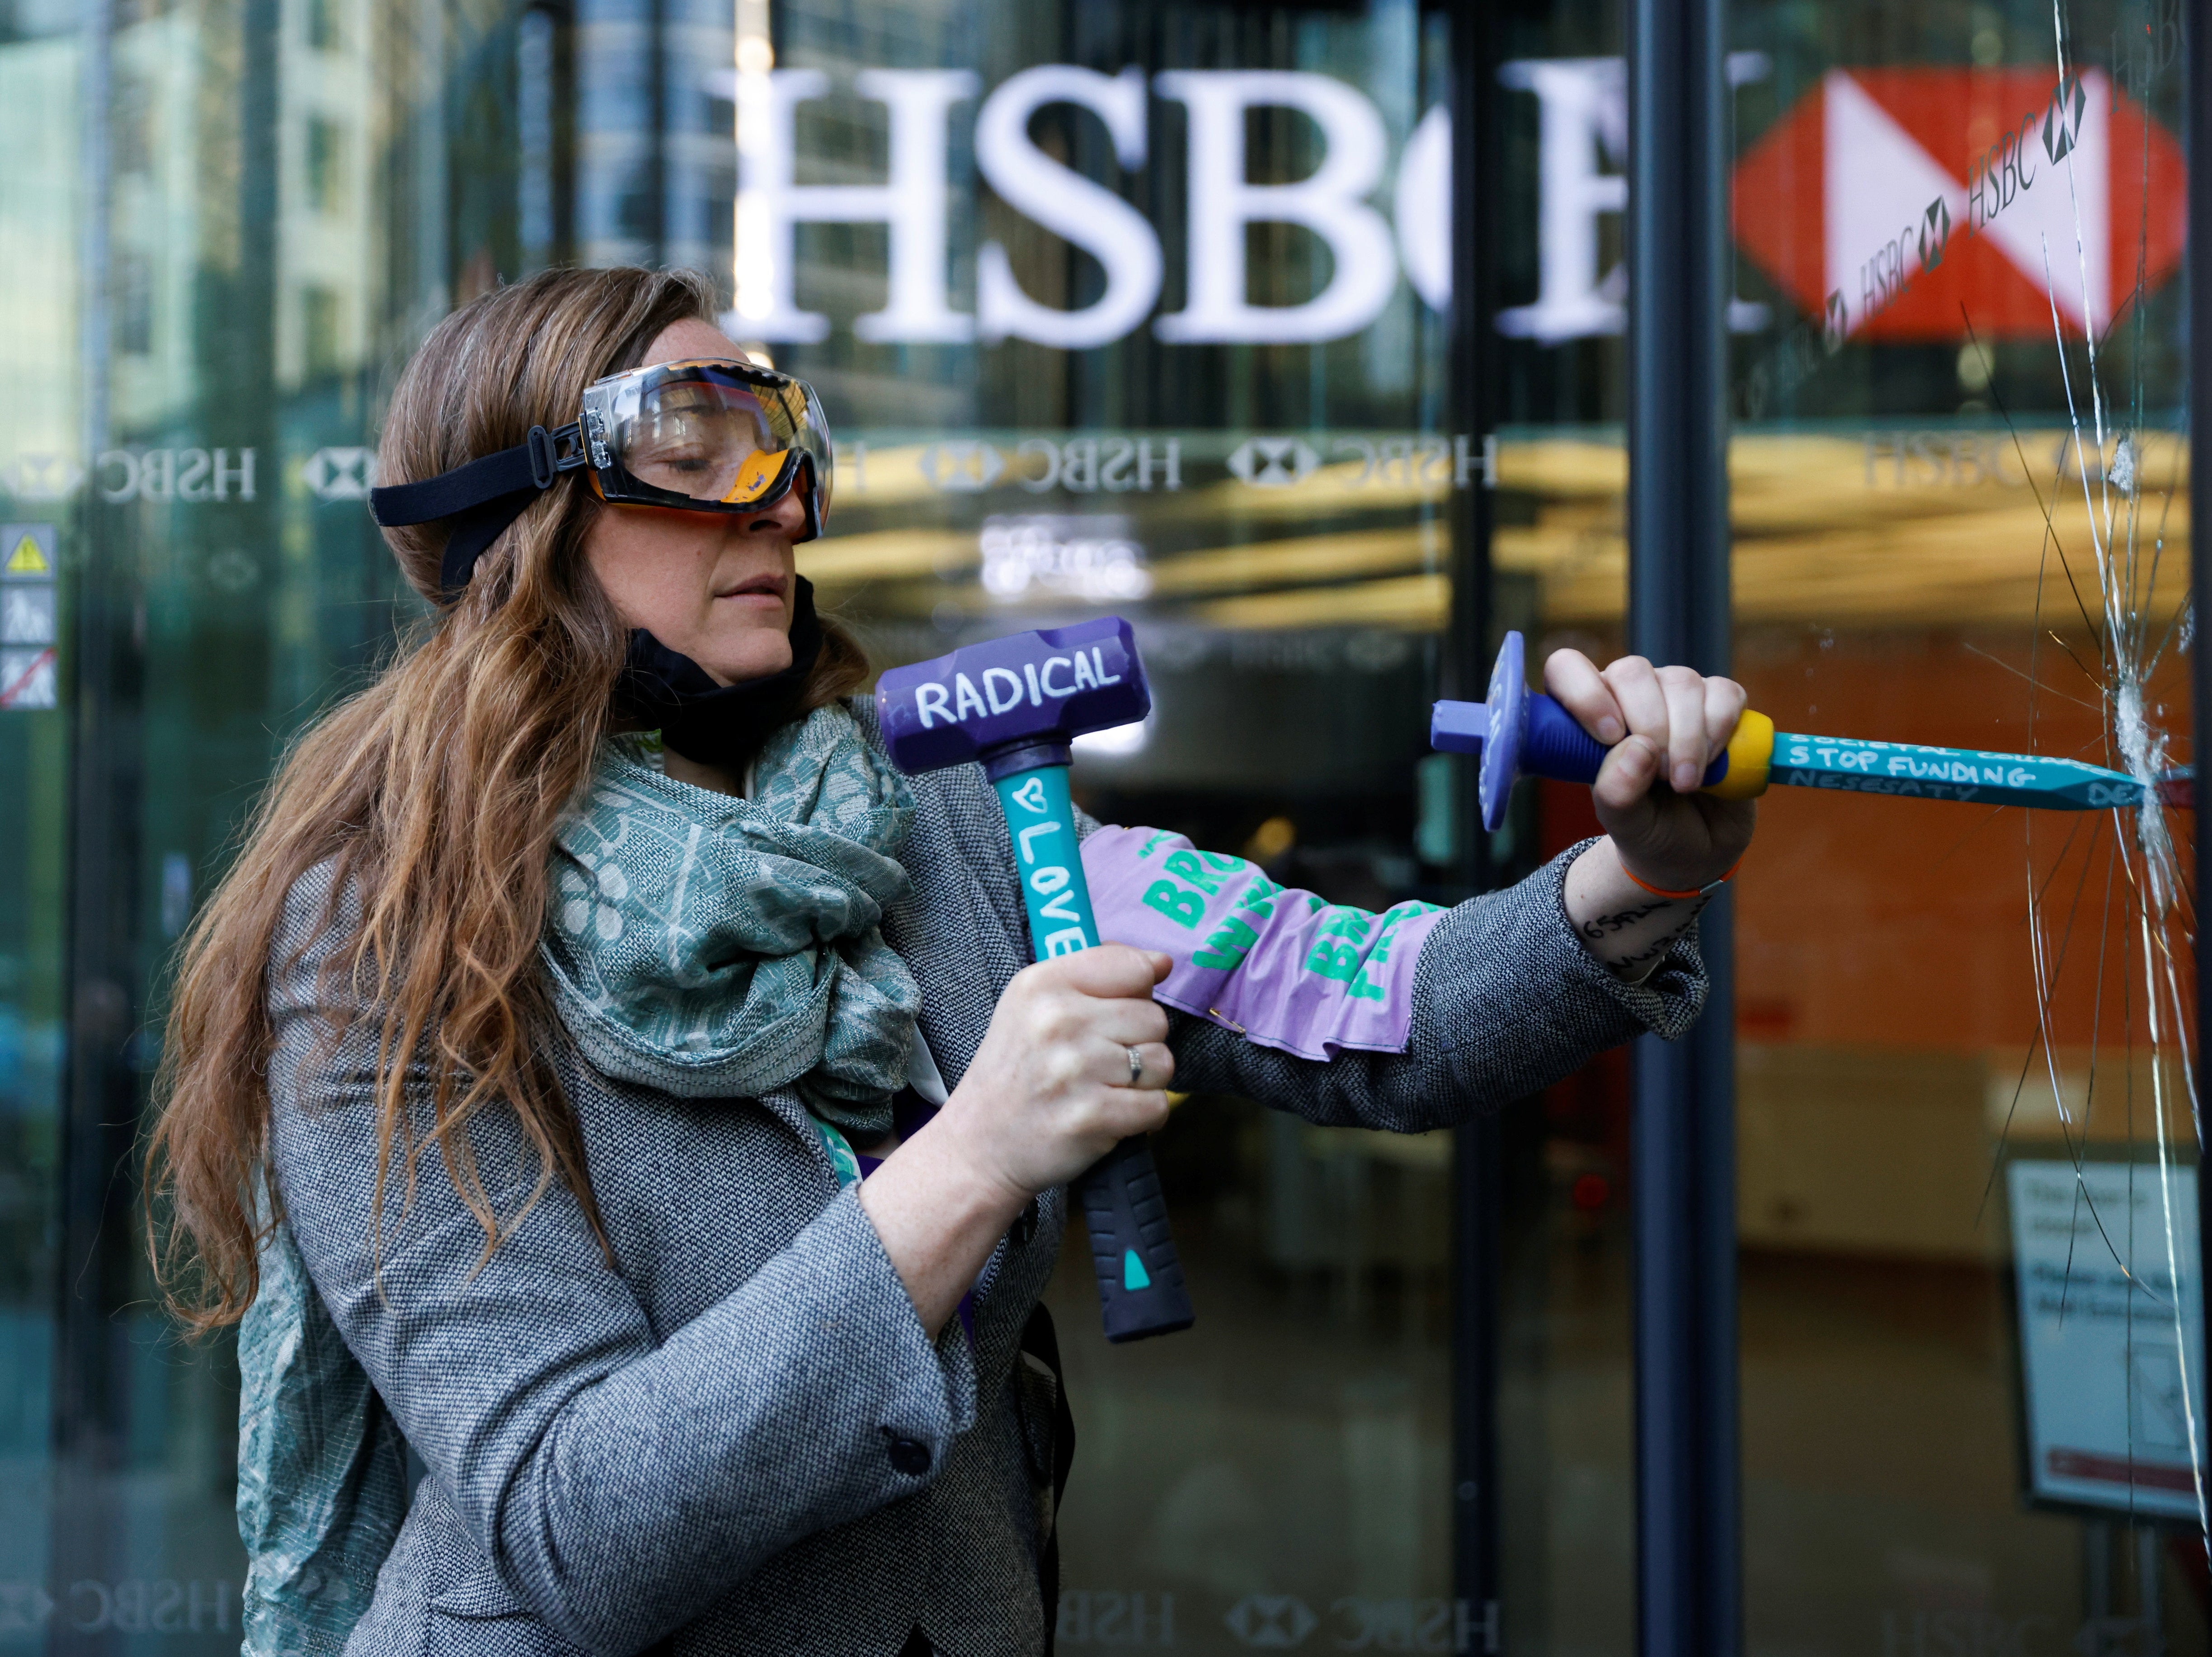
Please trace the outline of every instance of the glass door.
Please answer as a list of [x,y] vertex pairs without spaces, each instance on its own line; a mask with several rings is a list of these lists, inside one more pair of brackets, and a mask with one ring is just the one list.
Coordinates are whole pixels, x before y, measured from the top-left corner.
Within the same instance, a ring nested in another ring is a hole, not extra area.
[[1732,209],[1741,288],[1768,317],[1734,352],[1732,476],[1736,662],[1756,705],[1788,732],[2081,760],[2148,787],[2148,803],[2075,811],[1999,808],[1977,792],[2004,763],[1907,746],[1867,752],[1868,776],[1771,790],[1739,900],[1738,1125],[1747,1582],[1753,1648],[1850,1651],[2203,1650],[2207,1630],[2200,1508],[2202,1314],[2190,1063],[2195,987],[2186,788],[2191,646],[2180,13],[2171,3],[1907,8],[1869,2],[1817,10],[1737,3],[1731,42],[1763,68],[1739,94]]
[[[1449,773],[1420,767],[1455,602],[1478,579],[1461,523],[1498,461],[1455,414],[1449,381],[1451,147],[1446,20],[1406,0],[1352,5],[840,9],[803,3],[131,3],[85,11],[0,4],[0,90],[13,180],[0,193],[6,413],[0,423],[0,1643],[217,1651],[235,1642],[240,1561],[231,1511],[236,1375],[226,1344],[182,1345],[155,1309],[143,1249],[135,1147],[160,1047],[166,963],[286,739],[380,662],[415,616],[364,510],[383,398],[411,346],[451,307],[498,282],[562,261],[696,264],[723,285],[733,336],[819,386],[839,439],[836,525],[801,565],[886,665],[994,634],[1117,610],[1133,619],[1158,697],[1152,720],[1083,745],[1078,792],[1102,816],[1171,829],[1356,908],[1468,890]],[[1201,1315],[1196,1332],[1129,1351],[1105,1347],[1078,1244],[1054,1293],[1084,1447],[1066,1516],[1063,1647],[1461,1648],[1485,1636],[1452,1580],[1452,1144],[1311,1129],[1240,1098],[1188,1098],[1159,1151]]]
[[[1077,796],[1105,821],[1170,829],[1347,907],[1451,898],[1463,848],[1438,798],[1425,824],[1419,773],[1457,574],[1454,516],[1486,476],[1480,437],[1451,423],[1447,30],[1411,3],[1285,8],[1133,4],[852,19],[795,1],[740,17],[738,231],[732,334],[820,387],[841,440],[838,531],[801,554],[801,568],[886,664],[926,658],[996,634],[1115,611],[1132,618],[1157,700],[1150,721],[1077,744]],[[1060,1648],[1464,1649],[1480,1618],[1452,1584],[1451,1140],[1318,1129],[1246,1099],[1191,1096],[1157,1146],[1200,1319],[1194,1332],[1127,1349],[1104,1344],[1080,1243],[1066,1249],[1053,1296],[1081,1445],[1065,1511]]]

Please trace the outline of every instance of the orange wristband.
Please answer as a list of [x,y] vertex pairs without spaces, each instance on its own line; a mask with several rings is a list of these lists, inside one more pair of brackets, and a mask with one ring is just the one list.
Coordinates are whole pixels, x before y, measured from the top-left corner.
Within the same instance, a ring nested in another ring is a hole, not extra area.
[[1653,895],[1667,900],[1685,901],[1709,896],[1733,878],[1743,860],[1740,858],[1737,863],[1716,879],[1702,888],[1680,891],[1661,889],[1637,877],[1623,861],[1620,865],[1623,872],[1635,885]]

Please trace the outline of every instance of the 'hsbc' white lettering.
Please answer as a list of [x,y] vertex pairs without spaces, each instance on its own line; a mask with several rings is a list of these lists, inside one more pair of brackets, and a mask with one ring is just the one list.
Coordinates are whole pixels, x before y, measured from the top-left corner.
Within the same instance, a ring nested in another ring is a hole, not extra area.
[[1143,216],[1121,197],[1042,152],[1029,138],[1028,122],[1038,109],[1059,101],[1089,108],[1104,121],[1121,167],[1139,167],[1147,155],[1144,73],[1132,65],[1112,77],[1075,65],[1046,64],[1015,74],[990,94],[978,114],[975,143],[978,169],[1000,198],[1014,209],[1096,258],[1105,272],[1105,291],[1091,305],[1069,311],[1035,301],[1019,287],[1003,246],[993,240],[979,248],[976,275],[979,331],[987,343],[1013,337],[1061,349],[1084,349],[1108,343],[1133,331],[1150,313],[1162,285],[1163,263],[1158,240]]
[[799,222],[876,222],[889,227],[890,291],[885,308],[855,318],[853,331],[864,341],[963,343],[973,337],[974,318],[951,310],[946,292],[947,183],[945,160],[949,109],[976,91],[977,77],[965,70],[863,70],[853,78],[856,92],[890,108],[890,177],[884,185],[800,185],[795,183],[795,106],[826,93],[829,76],[817,70],[783,70],[738,76],[740,180],[736,211],[737,266],[736,303],[725,325],[741,338],[814,343],[828,337],[829,318],[798,308],[793,292],[794,230]]
[[98,455],[94,474],[103,500],[114,505],[134,501],[227,501],[234,498],[248,502],[255,500],[256,449],[239,449],[108,450]]
[[[738,106],[739,188],[736,209],[736,292],[724,326],[738,338],[812,343],[828,337],[830,318],[800,307],[793,289],[795,227],[807,222],[880,222],[889,229],[888,303],[854,320],[854,333],[866,341],[940,343],[1022,338],[1060,349],[1090,349],[1127,337],[1151,314],[1163,284],[1163,254],[1158,233],[1125,198],[1039,149],[1027,131],[1030,117],[1050,104],[1073,104],[1103,121],[1121,167],[1142,166],[1148,148],[1146,76],[1133,66],[1111,76],[1073,64],[1039,64],[1012,76],[986,97],[975,118],[976,170],[1006,204],[1097,259],[1106,276],[1104,291],[1091,304],[1068,310],[1042,303],[1022,290],[1002,245],[988,240],[976,251],[976,314],[951,309],[948,279],[949,130],[954,107],[980,90],[967,70],[870,69],[854,76],[854,91],[889,108],[889,173],[883,184],[797,184],[796,109],[829,92],[829,76],[817,70],[777,70],[730,77]],[[1364,93],[1334,76],[1296,70],[1172,70],[1155,76],[1150,89],[1188,108],[1188,263],[1184,309],[1157,319],[1155,332],[1169,342],[1317,342],[1359,332],[1387,306],[1397,280],[1400,249],[1418,294],[1437,307],[1449,302],[1449,140],[1446,112],[1433,108],[1405,147],[1393,203],[1398,234],[1370,202],[1387,173],[1388,143],[1381,117]],[[1334,268],[1322,291],[1300,305],[1253,305],[1248,295],[1244,226],[1267,222],[1303,225],[1328,245]],[[1298,110],[1321,129],[1322,161],[1311,175],[1288,184],[1253,185],[1246,175],[1245,112],[1263,106]]]
[[[1370,100],[1345,82],[1311,72],[1265,71],[1169,71],[1155,77],[1158,90],[1188,106],[1188,280],[1186,307],[1158,319],[1155,331],[1163,340],[1182,343],[1324,341],[1358,332],[1388,304],[1397,276],[1389,228],[1364,198],[1379,184],[1388,148],[1381,119]],[[1256,222],[1296,223],[1311,230],[1330,247],[1334,269],[1327,287],[1311,300],[1294,306],[1254,307],[1247,300],[1246,226]],[[1267,106],[1295,108],[1312,119],[1326,137],[1324,156],[1314,173],[1292,184],[1263,185],[1247,182],[1246,112]]]
[[[1133,65],[1110,76],[1079,65],[1046,63],[1015,73],[984,97],[973,127],[976,170],[1006,205],[1098,261],[1104,288],[1090,304],[1066,309],[1035,299],[1020,286],[1004,245],[988,240],[975,250],[975,314],[952,310],[949,279],[949,132],[954,108],[981,90],[976,76],[962,70],[864,70],[852,78],[855,93],[889,108],[889,173],[882,184],[797,184],[796,108],[830,90],[822,70],[791,69],[728,76],[739,108],[735,303],[724,325],[738,338],[811,343],[828,337],[830,318],[800,307],[793,290],[795,226],[812,222],[880,223],[888,228],[888,302],[852,323],[863,341],[929,343],[1023,339],[1065,351],[1097,348],[1129,336],[1151,315],[1163,287],[1164,256],[1158,232],[1122,195],[1041,149],[1028,131],[1031,117],[1051,105],[1072,105],[1103,122],[1121,168],[1137,169],[1148,159],[1147,91],[1188,109],[1185,308],[1155,319],[1155,333],[1170,343],[1312,343],[1363,331],[1388,305],[1401,267],[1421,300],[1440,312],[1450,303],[1451,144],[1449,111],[1439,104],[1420,118],[1399,155],[1388,222],[1372,202],[1388,172],[1388,137],[1374,103],[1348,82],[1306,70],[1166,70],[1151,82]],[[1534,94],[1540,103],[1539,294],[1535,302],[1500,312],[1501,331],[1550,343],[1623,328],[1626,270],[1599,269],[1600,220],[1626,208],[1626,179],[1601,163],[1620,164],[1626,149],[1626,80],[1620,58],[1516,59],[1500,69],[1504,85]],[[1255,305],[1248,294],[1245,226],[1285,222],[1309,228],[1330,248],[1332,273],[1320,294],[1297,305]],[[1321,162],[1293,183],[1252,184],[1246,162],[1246,115],[1257,107],[1296,109],[1320,129]],[[1728,62],[1735,85],[1765,77],[1762,54],[1737,52]],[[1731,325],[1741,332],[1764,326],[1764,307],[1732,300]]]
[[[1601,161],[1625,165],[1628,146],[1626,64],[1620,57],[1509,60],[1498,71],[1502,85],[1535,94],[1539,104],[1539,293],[1534,303],[1506,308],[1496,319],[1500,332],[1553,344],[1570,338],[1622,332],[1626,325],[1626,270],[1624,264],[1600,273],[1600,220],[1627,208],[1627,180],[1622,173],[1601,172]],[[1733,52],[1726,62],[1731,88],[1765,80],[1771,62],[1761,52]],[[1766,325],[1765,307],[1731,298],[1729,323],[1735,332],[1757,331]]]

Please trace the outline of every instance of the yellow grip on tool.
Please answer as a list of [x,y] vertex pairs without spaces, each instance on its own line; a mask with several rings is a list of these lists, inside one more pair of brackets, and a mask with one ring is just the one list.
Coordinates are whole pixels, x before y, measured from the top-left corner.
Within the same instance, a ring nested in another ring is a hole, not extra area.
[[1775,742],[1776,727],[1771,717],[1747,709],[1741,714],[1736,729],[1726,748],[1729,768],[1723,779],[1701,791],[1724,799],[1750,799],[1763,794],[1768,786],[1770,768]]

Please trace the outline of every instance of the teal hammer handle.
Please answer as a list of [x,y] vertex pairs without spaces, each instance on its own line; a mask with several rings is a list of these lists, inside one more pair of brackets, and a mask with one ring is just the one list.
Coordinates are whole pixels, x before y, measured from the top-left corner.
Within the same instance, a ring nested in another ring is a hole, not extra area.
[[[1141,1136],[1121,1143],[1074,1183],[1088,1225],[1106,1338],[1121,1343],[1189,1328],[1194,1320],[1151,1149]],[[996,776],[993,781],[1008,823],[1036,958],[1041,961],[1094,946],[1100,941],[1079,853],[1066,764],[1048,763]]]

